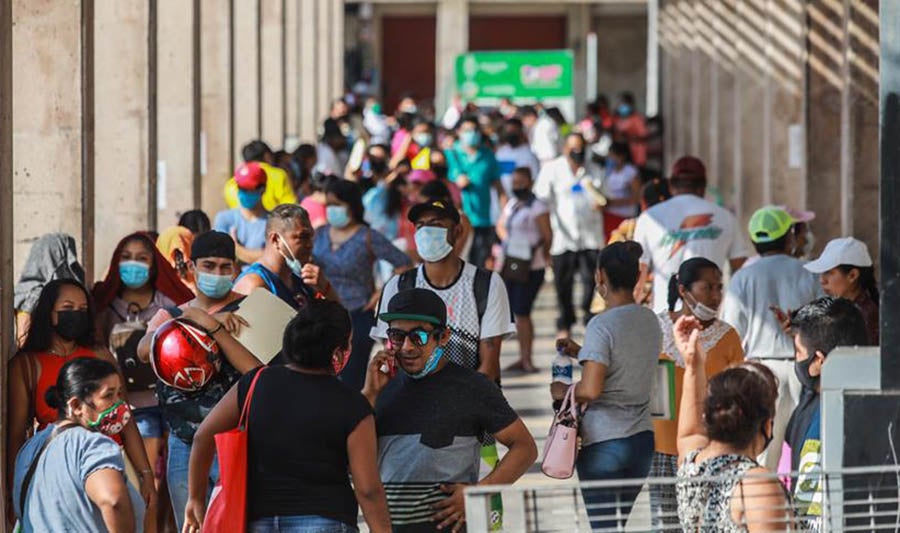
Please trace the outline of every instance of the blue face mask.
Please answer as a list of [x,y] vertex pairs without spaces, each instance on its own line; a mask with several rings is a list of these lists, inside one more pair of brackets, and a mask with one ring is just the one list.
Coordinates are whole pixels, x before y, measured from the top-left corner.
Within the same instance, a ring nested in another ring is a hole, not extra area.
[[629,116],[632,112],[632,108],[630,105],[626,104],[620,104],[617,108],[617,113],[621,116]]
[[350,221],[348,210],[346,206],[332,205],[326,207],[326,218],[329,225],[338,228],[342,228],[348,225]]
[[296,277],[301,278],[302,264],[294,255],[283,236],[278,234],[279,238],[287,251],[287,254],[281,251],[281,254],[290,270]]
[[238,200],[241,206],[246,209],[253,209],[257,207],[261,200],[263,192],[260,190],[249,191],[241,189],[238,189]]
[[473,130],[467,130],[460,133],[460,141],[464,146],[475,147],[479,146],[481,141],[481,136],[479,131]]
[[414,374],[406,373],[410,378],[417,379],[423,378],[433,372],[438,365],[445,349],[441,346],[437,346],[427,360],[424,368],[420,371]]
[[150,275],[150,267],[145,263],[137,261],[132,261],[128,260],[119,262],[119,273],[121,281],[126,287],[134,289],[142,287],[148,282]]
[[229,294],[233,286],[233,281],[230,275],[217,275],[205,272],[197,271],[197,280],[196,285],[198,290],[209,298],[215,299],[219,299],[223,298]]
[[432,137],[430,133],[417,133],[413,135],[413,140],[418,146],[423,147],[430,146],[432,141]]
[[426,262],[436,262],[440,261],[446,257],[452,252],[453,248],[448,239],[448,229],[443,227],[423,226],[416,230],[414,238],[419,256]]

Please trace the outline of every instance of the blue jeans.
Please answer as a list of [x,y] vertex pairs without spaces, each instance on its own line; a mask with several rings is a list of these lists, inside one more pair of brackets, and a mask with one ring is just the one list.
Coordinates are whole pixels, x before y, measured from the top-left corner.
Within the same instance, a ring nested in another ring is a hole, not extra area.
[[[648,477],[654,451],[654,435],[652,431],[644,431],[628,437],[600,442],[585,447],[581,450],[576,463],[579,481],[603,480],[639,479]],[[599,529],[624,527],[633,504],[641,489],[640,485],[614,489],[583,489],[582,492],[592,529]],[[620,519],[616,519],[617,507],[621,512]]]
[[[191,446],[170,432],[168,439],[167,477],[169,494],[178,531],[183,531],[184,513],[189,494],[188,489],[188,475]],[[214,458],[210,471],[207,498],[207,503],[213,489],[219,478],[218,461]]]
[[362,390],[365,380],[366,373],[374,341],[369,335],[370,330],[376,323],[374,312],[359,309],[350,312],[352,325],[351,354],[347,365],[339,376],[341,381],[357,391]]
[[281,516],[260,518],[249,523],[247,529],[248,533],[356,533],[358,529],[339,521],[314,515],[306,515],[302,516]]
[[[151,407],[138,408],[133,410],[132,414],[136,425],[142,438],[162,438],[164,433],[164,423],[161,410],[159,406],[149,406]],[[151,465],[152,469],[156,465]]]

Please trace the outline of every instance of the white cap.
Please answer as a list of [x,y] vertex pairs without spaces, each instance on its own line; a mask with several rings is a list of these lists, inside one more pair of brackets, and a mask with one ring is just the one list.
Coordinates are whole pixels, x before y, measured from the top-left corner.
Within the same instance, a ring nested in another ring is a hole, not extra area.
[[851,237],[845,237],[832,240],[828,243],[819,258],[804,265],[806,269],[813,273],[820,274],[832,269],[840,265],[849,265],[859,267],[871,267],[873,263],[866,246],[863,242]]

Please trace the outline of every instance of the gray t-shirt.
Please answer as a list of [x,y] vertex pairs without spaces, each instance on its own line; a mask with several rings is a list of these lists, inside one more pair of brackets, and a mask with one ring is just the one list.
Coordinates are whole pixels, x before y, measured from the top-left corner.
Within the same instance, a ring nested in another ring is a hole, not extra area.
[[[26,497],[24,516],[21,520],[24,531],[69,531],[86,532],[107,530],[100,510],[89,498],[85,489],[85,482],[91,474],[103,469],[113,469],[124,474],[125,468],[124,461],[118,444],[105,435],[79,427],[64,430],[49,444],[40,457]],[[18,509],[22,482],[33,460],[56,426],[51,424],[27,441],[17,456],[15,468],[14,505]],[[129,485],[129,491],[136,518],[137,531],[143,531],[144,502],[137,491]]]
[[598,399],[590,403],[582,421],[581,434],[584,445],[631,436],[637,433],[653,429],[649,407],[653,376],[662,345],[662,334],[657,317],[650,309],[634,304],[630,304],[607,310],[591,319],[586,328],[584,344],[578,355],[579,362],[592,361],[602,363],[607,367],[603,391]]

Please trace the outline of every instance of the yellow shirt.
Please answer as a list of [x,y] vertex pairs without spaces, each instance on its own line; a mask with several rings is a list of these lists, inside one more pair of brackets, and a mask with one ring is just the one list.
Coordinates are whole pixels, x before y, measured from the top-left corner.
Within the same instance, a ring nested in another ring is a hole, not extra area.
[[[266,174],[266,186],[261,201],[265,210],[270,211],[280,204],[288,204],[297,203],[297,199],[292,187],[289,176],[285,170],[259,161],[259,164]],[[237,196],[238,188],[233,175],[226,183],[224,189],[224,197],[229,208],[235,208],[239,207],[238,195]]]
[[[683,388],[684,364],[680,355],[675,347],[672,330],[673,324],[667,311],[658,315],[664,335],[662,359],[675,359],[675,386],[676,416],[674,420],[653,420],[655,439],[655,452],[671,455],[677,455],[677,438],[678,416]],[[724,322],[718,320],[700,333],[700,341],[709,353],[705,368],[708,379],[731,366],[744,362],[744,355],[740,337],[732,327]]]

